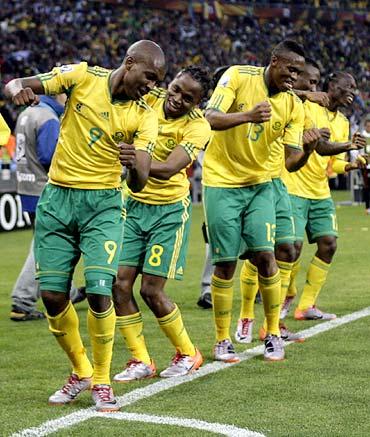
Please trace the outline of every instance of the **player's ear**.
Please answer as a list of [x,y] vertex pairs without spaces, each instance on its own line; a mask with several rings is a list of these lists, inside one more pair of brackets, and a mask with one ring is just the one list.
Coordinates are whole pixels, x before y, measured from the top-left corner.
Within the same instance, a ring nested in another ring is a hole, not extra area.
[[278,62],[278,59],[276,55],[272,55],[270,60],[270,64],[273,66],[276,66]]
[[135,61],[133,57],[131,56],[127,56],[124,60],[124,65],[126,69],[126,70],[130,70],[133,66],[135,63]]

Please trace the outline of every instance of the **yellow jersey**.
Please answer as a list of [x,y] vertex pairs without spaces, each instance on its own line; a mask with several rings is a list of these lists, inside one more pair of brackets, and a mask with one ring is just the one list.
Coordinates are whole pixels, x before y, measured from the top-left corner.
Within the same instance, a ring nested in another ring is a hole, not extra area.
[[[188,113],[178,118],[166,118],[164,110],[164,106],[167,93],[164,89],[156,88],[144,97],[146,103],[154,109],[158,115],[159,131],[157,141],[152,158],[160,162],[165,162],[176,146],[181,146],[189,156],[192,163],[195,160],[199,152],[205,147],[209,140],[211,135],[211,129],[209,124],[199,109],[195,108]],[[143,190],[138,193],[129,192],[131,197],[141,202],[153,204],[167,204],[176,202],[181,200],[189,195],[189,183],[185,168],[167,180],[161,180],[150,176]]]
[[272,145],[276,139],[281,139],[281,144],[301,149],[304,120],[304,114],[302,102],[292,91],[282,92],[270,96],[264,78],[265,67],[241,66],[236,65],[230,68],[223,74],[206,108],[228,113],[232,113],[249,111],[258,103],[268,100],[272,109],[272,115],[269,121],[264,123],[247,123],[222,131],[215,131],[212,139],[205,153],[203,168],[203,182],[206,186],[229,187],[240,187],[253,185],[271,180],[269,157],[272,151]]
[[10,136],[11,131],[7,124],[6,123],[2,115],[0,113],[0,146],[7,144],[8,141]]
[[66,93],[68,97],[65,111],[61,121],[60,134],[49,172],[49,182],[60,186],[83,189],[106,189],[119,187],[122,169],[119,159],[119,152],[118,143],[123,142],[135,145],[136,150],[143,150],[152,155],[158,132],[158,122],[156,114],[142,99],[136,100],[119,101],[112,98],[109,83],[111,71],[97,66],[89,67],[85,61],[79,64],[66,65],[54,68],[51,72],[43,74],[37,76],[43,85],[45,94],[55,94]]
[[[290,194],[310,199],[325,199],[330,197],[330,191],[327,174],[327,168],[330,161],[335,162],[335,167],[337,171],[343,173],[347,163],[345,159],[345,153],[340,154],[332,157],[328,156],[320,156],[315,150],[309,158],[306,164],[299,171],[290,173],[284,171],[283,179]],[[322,128],[326,127],[330,129],[330,141],[333,142],[343,143],[349,141],[349,120],[339,111],[333,112],[315,103],[306,100],[304,107],[306,119],[306,123],[311,127]]]

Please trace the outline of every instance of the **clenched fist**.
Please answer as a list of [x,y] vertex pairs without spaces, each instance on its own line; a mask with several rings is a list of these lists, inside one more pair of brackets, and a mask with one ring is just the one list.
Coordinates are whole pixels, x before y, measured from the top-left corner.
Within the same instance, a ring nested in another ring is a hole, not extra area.
[[136,166],[136,153],[135,146],[131,144],[123,143],[119,143],[118,146],[120,150],[119,154],[119,158],[122,166],[124,166],[128,169],[134,169]]

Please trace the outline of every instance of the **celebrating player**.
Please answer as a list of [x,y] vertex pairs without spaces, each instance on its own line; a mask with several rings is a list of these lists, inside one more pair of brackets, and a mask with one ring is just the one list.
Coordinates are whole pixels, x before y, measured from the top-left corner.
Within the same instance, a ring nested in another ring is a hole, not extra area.
[[187,67],[181,71],[170,84],[167,91],[160,89],[153,89],[146,98],[147,103],[157,112],[159,120],[159,134],[150,169],[150,176],[146,186],[139,194],[131,191],[127,204],[127,216],[117,281],[114,286],[114,295],[117,317],[117,324],[132,355],[125,369],[114,377],[115,381],[122,382],[151,377],[156,374],[155,365],[149,354],[144,340],[142,316],[133,294],[133,286],[138,274],[142,274],[140,293],[144,300],[156,317],[160,327],[177,350],[170,366],[160,373],[160,377],[173,377],[185,375],[199,368],[203,361],[200,353],[191,341],[184,326],[179,308],[169,299],[164,290],[167,278],[182,279],[185,263],[191,212],[191,201],[189,195],[189,184],[186,174],[186,169],[196,158],[199,151],[204,148],[211,136],[211,129],[201,112],[196,107],[208,92],[209,80],[208,74],[200,67]]
[[[120,181],[123,164],[128,170],[128,184],[134,192],[142,189],[148,178],[152,151],[157,137],[158,126],[156,113],[141,99],[165,74],[165,59],[161,48],[151,41],[143,40],[132,45],[128,50],[121,66],[113,71],[98,67],[90,67],[85,62],[54,68],[51,72],[32,77],[12,80],[6,87],[6,95],[19,105],[38,103],[38,94],[58,94],[64,92],[69,96],[61,127],[60,135],[49,173],[49,182],[43,192],[37,207],[35,237],[35,258],[42,297],[46,308],[49,328],[72,363],[72,373],[67,383],[49,398],[49,403],[55,405],[66,404],[73,401],[79,393],[92,387],[92,396],[98,411],[115,411],[119,408],[110,384],[110,367],[116,318],[111,297],[112,283],[117,271],[123,229]],[[80,336],[78,316],[68,297],[68,292],[74,269],[82,253],[84,258],[84,269],[88,304],[88,328],[92,345],[93,367],[89,360]]]
[[215,133],[206,151],[203,169],[203,182],[205,186],[204,203],[213,262],[216,266],[212,281],[213,307],[217,341],[214,351],[215,359],[228,362],[238,360],[229,333],[230,328],[233,292],[233,278],[240,249],[240,239],[244,240],[251,254],[251,261],[257,268],[267,323],[264,356],[266,360],[280,360],[284,358],[284,350],[279,328],[280,276],[274,255],[275,211],[273,191],[268,160],[273,142],[279,138],[291,148],[300,148],[304,119],[302,102],[290,91],[304,65],[304,53],[302,48],[293,41],[286,40],[277,45],[272,52],[270,63],[266,68],[250,66],[233,66],[224,73],[208,105],[206,115]]
[[[317,243],[317,251],[310,264],[308,271],[304,288],[294,316],[298,320],[323,320],[334,319],[337,315],[321,311],[315,306],[318,296],[326,280],[328,272],[336,250],[338,232],[335,208],[330,192],[327,175],[327,169],[330,161],[334,173],[343,173],[363,166],[361,159],[354,163],[345,162],[345,151],[361,148],[366,145],[366,140],[359,134],[355,134],[349,142],[349,123],[346,117],[339,111],[339,107],[351,105],[355,96],[356,82],[350,74],[343,72],[339,72],[329,76],[326,83],[326,90],[329,104],[327,108],[306,100],[304,106],[306,119],[310,121],[311,125],[321,129],[322,139],[304,167],[296,173],[287,174],[284,178],[291,197],[296,231],[296,240],[297,260],[293,269],[292,278],[293,283],[299,267],[299,258],[302,248],[305,230],[308,237],[309,243]],[[320,77],[320,73],[318,65],[312,61],[305,68],[304,74],[300,75],[295,85],[296,89],[314,91]],[[291,285],[283,306],[281,317],[285,317],[296,292],[296,287]]]

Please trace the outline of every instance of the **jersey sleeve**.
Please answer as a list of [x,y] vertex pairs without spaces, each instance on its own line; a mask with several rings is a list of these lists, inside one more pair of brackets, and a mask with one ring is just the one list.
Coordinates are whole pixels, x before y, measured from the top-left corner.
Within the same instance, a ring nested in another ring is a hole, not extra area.
[[289,122],[285,128],[283,135],[283,144],[289,147],[302,150],[302,140],[303,132],[305,124],[305,114],[302,102],[295,96],[293,96],[294,102],[293,108],[291,113],[291,117]]
[[158,120],[157,113],[149,107],[143,111],[137,130],[134,135],[134,143],[136,150],[142,150],[148,152],[152,157],[154,150],[155,144],[157,140],[158,132]]
[[48,73],[36,75],[41,82],[44,88],[45,94],[52,95],[64,93],[69,94],[75,85],[76,85],[84,80],[87,70],[88,66],[86,62],[81,62],[80,64],[76,64],[64,65],[60,67],[55,67]]
[[231,106],[234,101],[236,97],[236,92],[239,86],[239,74],[236,66],[234,66],[225,71],[225,73],[221,77],[218,83],[216,88],[213,93],[209,102],[206,109],[211,109],[226,113]]
[[0,146],[3,145],[5,145],[7,143],[11,132],[9,128],[1,114],[0,115]]
[[182,139],[179,145],[185,150],[191,160],[194,161],[197,157],[200,151],[204,149],[209,141],[211,137],[211,128],[208,122],[203,118],[198,118],[200,119],[193,120],[186,126],[184,130]]

